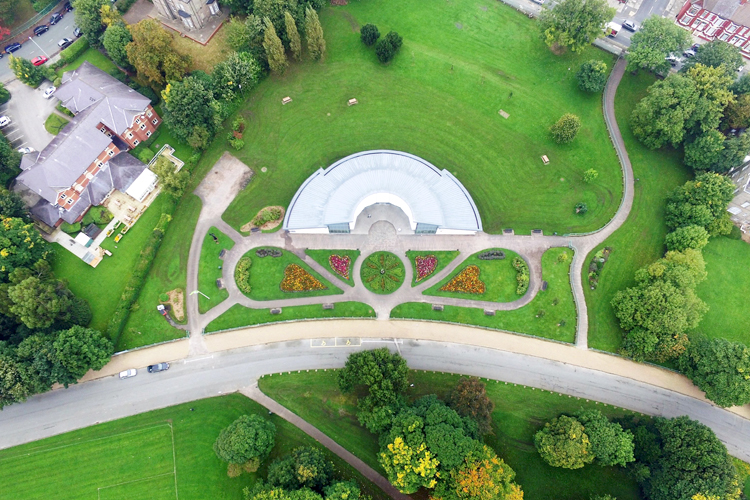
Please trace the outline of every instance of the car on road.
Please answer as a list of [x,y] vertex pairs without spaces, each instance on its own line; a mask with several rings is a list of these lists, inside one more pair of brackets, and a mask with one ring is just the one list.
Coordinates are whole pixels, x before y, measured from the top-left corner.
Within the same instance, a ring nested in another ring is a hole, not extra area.
[[48,58],[45,56],[37,56],[31,60],[31,63],[35,66],[40,66],[47,62]]
[[49,30],[49,26],[47,25],[41,25],[34,28],[34,35],[38,37],[45,33]]
[[538,4],[538,5],[542,5],[544,4],[544,0],[532,0],[532,2]]
[[49,20],[50,25],[54,25],[56,24],[63,19],[63,14],[59,12],[55,12],[50,18],[50,22]]
[[168,362],[161,362],[163,363],[159,363],[152,365],[148,365],[147,369],[149,373],[154,373],[168,370],[170,366]]
[[10,44],[5,47],[5,52],[9,54],[20,49],[22,46],[20,43],[16,42]]
[[22,154],[28,154],[32,153],[36,151],[34,148],[28,147],[22,147],[17,149],[18,153]]
[[74,29],[73,33],[76,38],[80,38],[81,37],[83,33],[81,29],[80,28],[76,26]]
[[622,23],[622,27],[627,30],[633,32],[637,31],[637,26],[633,21],[627,20]]
[[50,86],[44,91],[44,95],[43,93],[45,99],[49,99],[52,97],[56,90],[56,87],[54,86]]
[[58,43],[58,48],[59,46],[62,50],[70,46],[73,42],[74,41],[69,38],[66,37],[61,39]]
[[11,123],[11,119],[9,117],[5,116],[0,116],[0,128],[2,128],[10,124]]
[[124,379],[133,377],[137,375],[137,370],[135,369],[129,369],[127,370],[122,371],[118,374],[120,379]]
[[73,8],[70,1],[68,1],[63,5],[65,6],[63,8],[65,12],[70,12],[74,9]]

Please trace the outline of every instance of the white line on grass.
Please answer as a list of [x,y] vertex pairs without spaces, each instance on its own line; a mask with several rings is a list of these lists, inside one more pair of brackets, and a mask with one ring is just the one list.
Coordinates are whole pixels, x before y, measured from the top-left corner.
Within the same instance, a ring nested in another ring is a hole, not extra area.
[[101,490],[110,488],[117,487],[133,483],[140,482],[148,480],[159,477],[167,476],[173,474],[173,472],[164,473],[147,477],[123,482],[102,487],[97,488],[98,498],[100,500],[100,494]]
[[171,433],[172,440],[173,462],[173,468],[175,488],[175,492],[176,500],[179,500],[177,484],[176,460],[176,451],[175,446],[173,426],[171,422],[169,422],[169,425]]

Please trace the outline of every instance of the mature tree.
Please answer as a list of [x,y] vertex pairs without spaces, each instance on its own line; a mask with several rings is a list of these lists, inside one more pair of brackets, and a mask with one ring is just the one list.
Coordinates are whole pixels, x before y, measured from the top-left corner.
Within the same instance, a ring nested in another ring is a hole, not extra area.
[[[648,90],[648,94],[638,102],[631,116],[631,127],[636,138],[650,149],[657,149],[669,144],[676,147],[683,141],[686,129],[691,122],[691,118],[698,104],[699,94],[694,81],[685,75],[675,74],[653,84]],[[677,26],[680,31],[685,31]]]
[[3,104],[9,101],[11,96],[10,92],[6,89],[4,85],[0,81],[0,104]]
[[45,78],[45,74],[44,69],[40,66],[34,66],[30,60],[16,57],[11,54],[9,57],[9,66],[18,80],[34,88],[38,87]]
[[480,434],[487,434],[492,432],[492,413],[494,409],[494,403],[489,398],[486,393],[485,384],[475,377],[462,377],[456,386],[451,392],[448,402],[451,408],[455,410],[459,415],[471,418],[477,422]]
[[111,4],[104,4],[100,9],[101,20],[103,25],[105,26],[105,29],[112,26],[116,24],[123,24],[124,22],[121,15],[115,6]]
[[245,51],[249,50],[250,40],[250,31],[242,18],[235,16],[231,16],[229,20],[225,22],[223,28],[225,42],[231,50],[238,51]]
[[580,118],[574,114],[566,113],[553,125],[550,127],[550,131],[554,140],[559,144],[563,144],[568,143],[574,140],[580,128],[581,124]]
[[247,470],[251,472],[257,470],[260,462],[266,458],[274,446],[275,442],[276,427],[273,423],[255,414],[242,415],[227,427],[222,430],[216,440],[213,447],[216,454],[221,460],[230,464],[245,465]]
[[367,46],[371,46],[375,44],[380,37],[380,33],[377,27],[373,24],[368,23],[361,27],[360,32],[360,37],[362,42]]
[[673,230],[679,227],[691,225],[698,225],[703,227],[712,235],[728,234],[731,229],[731,222],[726,211],[728,203],[732,200],[735,187],[731,180],[724,176],[708,172],[697,175],[694,181],[689,181],[674,191],[667,200],[666,215],[666,222],[669,229]]
[[284,12],[289,12],[296,21],[301,24],[304,18],[304,5],[307,3],[301,3],[296,0],[255,0],[253,10],[253,14],[264,21],[268,18],[273,25],[278,36],[285,43],[289,43],[289,39],[286,31],[285,18]]
[[183,77],[190,62],[189,56],[179,54],[174,48],[172,42],[172,35],[164,29],[158,21],[153,19],[145,19],[129,27],[133,40],[125,47],[128,59],[139,75],[156,85],[162,85],[171,80],[177,80]]
[[700,250],[708,244],[709,234],[702,226],[690,225],[677,228],[672,232],[667,234],[666,239],[666,246],[669,251],[682,251],[688,249],[695,249]]
[[476,442],[477,428],[476,422],[470,419],[464,419],[454,410],[447,406],[435,396],[431,395],[421,398],[410,408],[404,410],[393,420],[394,424],[389,432],[388,442],[393,442],[399,436],[403,437],[411,444],[419,444],[410,440],[412,435],[401,426],[401,422],[405,421],[410,422],[413,414],[421,418],[423,423],[424,442],[434,458],[438,459],[440,471],[446,472],[460,465],[463,461],[465,456],[473,449]]
[[[0,131],[0,185],[6,185],[10,179],[17,176],[20,172],[19,168],[22,155],[15,149]],[[7,215],[0,211],[0,215]]]
[[229,7],[232,13],[242,15],[249,14],[253,11],[254,1],[252,0],[224,0],[222,3],[223,6]]
[[402,37],[393,31],[390,31],[376,43],[375,50],[378,60],[382,63],[386,63],[393,59],[396,53],[402,45],[403,41]]
[[[8,300],[7,307],[3,304],[4,313],[16,319],[31,329],[48,328],[58,321],[69,321],[69,310],[72,304],[71,294],[64,284],[56,280],[43,280],[36,276],[29,276],[27,270],[20,268],[11,273],[11,283],[3,286],[3,294],[7,294]],[[19,272],[23,272],[21,276],[17,276]]]
[[394,421],[394,425],[390,432],[381,439],[381,450],[378,457],[380,464],[386,472],[387,477],[391,483],[403,493],[408,494],[414,493],[422,487],[431,488],[436,487],[439,462],[425,444],[423,428],[424,424],[423,419],[412,413],[403,412]]
[[289,455],[281,458],[271,463],[268,469],[268,481],[270,485],[279,487],[289,490],[295,490],[301,488],[308,488],[321,493],[331,482],[333,478],[333,465],[319,448],[307,447],[298,447]]
[[750,134],[744,133],[731,137],[725,140],[721,157],[717,163],[711,165],[710,170],[719,173],[725,173],[732,169],[744,163],[744,159],[750,149]]
[[287,36],[289,43],[289,48],[292,54],[292,57],[296,60],[300,60],[301,56],[301,41],[294,17],[286,10],[284,14],[285,27]]
[[720,406],[724,407],[745,405],[750,402],[750,348],[743,344],[733,342],[720,338],[711,339],[701,338],[692,343],[686,354],[680,358],[680,368],[698,387],[706,393],[706,397]]
[[595,93],[601,92],[604,88],[606,84],[608,75],[608,68],[605,62],[594,59],[583,63],[576,75],[578,82],[579,88],[585,91]]
[[88,40],[89,44],[96,47],[100,46],[100,38],[105,28],[101,16],[101,10],[102,6],[110,4],[109,0],[72,0],[71,4],[74,8],[75,23],[81,29],[84,37]]
[[634,442],[632,433],[628,430],[623,430],[620,424],[611,422],[599,410],[582,410],[576,414],[576,417],[583,425],[591,443],[591,451],[595,457],[595,463],[604,466],[610,466],[619,465],[624,467],[628,463],[634,461]]
[[264,18],[265,29],[263,45],[265,49],[269,66],[272,72],[280,74],[284,73],[288,65],[287,59],[282,41],[278,36],[275,28],[269,17]]
[[569,48],[574,52],[580,52],[596,39],[604,36],[604,29],[606,25],[613,17],[616,9],[609,8],[605,0],[563,0],[550,10],[544,9],[539,17],[543,39],[548,46],[556,45]]
[[697,134],[703,133],[718,128],[725,108],[735,98],[729,89],[732,79],[722,69],[696,64],[685,73],[694,82],[698,93],[698,101],[694,112],[688,125],[687,129]]
[[324,37],[323,30],[316,11],[308,5],[305,9],[305,34],[307,42],[308,52],[313,60],[320,60],[326,52],[326,43]]
[[739,48],[717,39],[699,46],[694,57],[688,59],[680,71],[686,71],[696,64],[700,64],[716,68],[723,66],[723,70],[734,79],[736,72],[743,64],[743,59],[741,54]]
[[210,138],[215,132],[219,123],[216,102],[210,89],[206,87],[200,79],[190,76],[179,82],[171,82],[162,93],[165,121],[170,127],[172,131],[180,140],[189,141],[196,131],[200,129],[204,130]]
[[24,218],[28,217],[28,210],[26,205],[18,194],[5,188],[0,186],[0,215],[3,217],[20,218]]
[[[0,0],[0,22],[5,26],[9,26],[14,21],[15,17],[15,9],[18,4],[18,0]],[[0,40],[2,40],[1,36]]]
[[353,480],[348,481],[338,481],[324,488],[325,500],[359,500],[361,495],[360,488],[357,482]]
[[747,128],[750,124],[750,94],[744,93],[746,94],[741,94],[728,104],[723,113],[723,122],[727,128],[731,128],[735,129],[742,128]]
[[735,95],[741,95],[750,93],[750,74],[744,74],[733,83],[730,89]]
[[246,500],[323,500],[323,497],[318,493],[306,488],[291,491],[287,491],[282,488],[272,486],[261,481],[256,483],[252,490],[246,487],[243,491]]
[[34,393],[28,383],[28,374],[29,370],[28,366],[20,362],[11,354],[0,350],[0,409],[7,405],[24,400]]
[[53,344],[55,359],[55,370],[54,375],[57,382],[66,385],[74,383],[90,370],[100,370],[110,359],[114,351],[114,347],[110,340],[103,336],[99,331],[79,326],[74,326],[69,329],[59,332]]
[[667,73],[671,67],[666,58],[669,54],[681,52],[685,48],[689,46],[691,41],[690,33],[678,26],[669,19],[654,15],[643,22],[641,27],[631,38],[631,44],[627,56],[629,70],[645,69],[651,71],[662,73]]
[[595,457],[592,451],[591,443],[583,425],[576,418],[562,415],[547,423],[544,427],[535,434],[534,441],[536,448],[543,460],[553,467],[559,467],[571,469],[578,469],[593,461]]
[[123,68],[129,68],[131,66],[126,49],[127,45],[133,41],[133,39],[130,32],[124,23],[117,23],[107,28],[102,38],[102,43],[105,49],[114,62],[119,66]]
[[220,100],[229,101],[250,91],[257,85],[261,72],[260,66],[250,54],[246,52],[232,52],[226,59],[215,66],[212,72],[212,87],[215,97]]
[[685,164],[696,170],[708,170],[714,165],[720,162],[723,154],[725,138],[718,130],[712,129],[701,135],[691,142],[687,142],[684,149],[685,153],[684,160]]
[[9,274],[15,269],[21,267],[29,268],[38,261],[47,257],[51,251],[50,247],[33,225],[19,218],[5,217],[0,222],[0,281],[7,281]]

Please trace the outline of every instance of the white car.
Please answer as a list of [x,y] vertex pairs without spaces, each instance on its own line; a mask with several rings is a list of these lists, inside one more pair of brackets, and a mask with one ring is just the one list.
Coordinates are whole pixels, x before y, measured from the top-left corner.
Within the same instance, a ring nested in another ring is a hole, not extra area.
[[7,116],[0,116],[0,128],[4,127],[10,124],[11,123],[11,119]]
[[49,99],[52,97],[56,90],[56,88],[55,86],[51,86],[47,88],[44,93],[44,97],[45,99]]
[[633,21],[627,20],[622,23],[622,27],[627,30],[633,32],[637,31],[637,26]]
[[118,374],[120,379],[124,379],[133,377],[137,375],[137,370],[135,369],[129,369],[127,370],[122,371]]
[[29,154],[35,152],[35,149],[30,147],[22,147],[17,150],[20,154]]

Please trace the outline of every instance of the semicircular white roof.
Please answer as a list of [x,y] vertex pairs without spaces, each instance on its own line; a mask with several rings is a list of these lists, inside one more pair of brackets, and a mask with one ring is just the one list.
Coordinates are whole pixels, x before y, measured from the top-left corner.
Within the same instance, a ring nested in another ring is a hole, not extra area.
[[356,220],[361,201],[376,195],[386,195],[398,198],[409,207],[414,222],[433,225],[446,229],[473,231],[481,231],[482,227],[479,213],[470,195],[461,183],[447,169],[440,170],[425,160],[407,153],[387,150],[376,150],[357,153],[344,158],[325,169],[319,169],[304,182],[294,196],[285,215],[284,230],[295,230],[324,228],[332,224],[352,223]]

